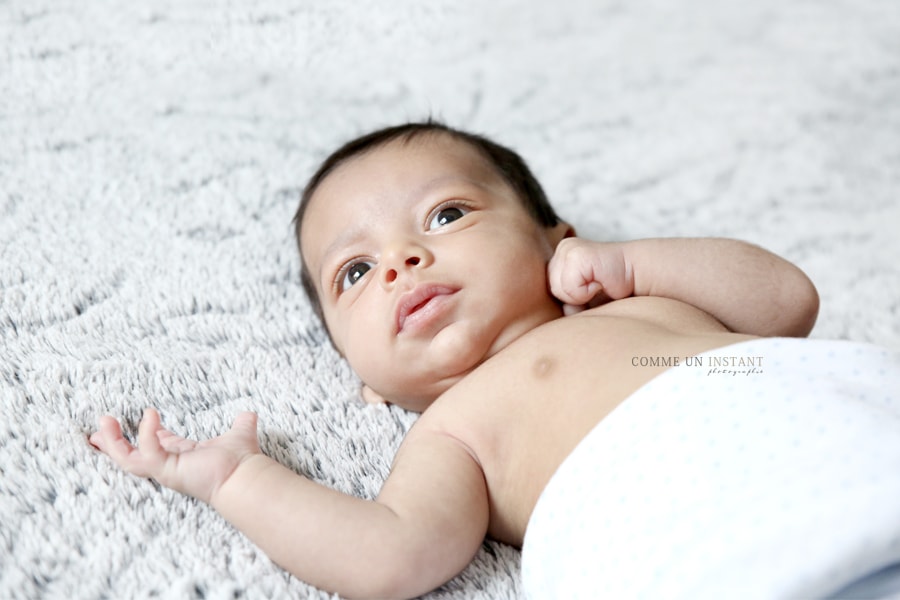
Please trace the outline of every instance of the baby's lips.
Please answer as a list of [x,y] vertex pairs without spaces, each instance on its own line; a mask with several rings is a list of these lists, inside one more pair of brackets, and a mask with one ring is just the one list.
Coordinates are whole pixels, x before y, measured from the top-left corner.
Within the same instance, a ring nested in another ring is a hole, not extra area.
[[403,330],[406,319],[436,297],[446,295],[451,295],[457,292],[458,288],[453,287],[441,284],[420,284],[412,290],[404,294],[400,299],[395,310],[395,328],[398,333]]

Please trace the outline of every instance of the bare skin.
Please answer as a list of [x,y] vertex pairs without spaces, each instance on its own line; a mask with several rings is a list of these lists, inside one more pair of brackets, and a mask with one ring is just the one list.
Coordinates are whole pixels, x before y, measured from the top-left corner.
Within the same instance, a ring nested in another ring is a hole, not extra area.
[[90,441],[129,471],[208,502],[282,566],[303,580],[348,597],[412,597],[436,588],[466,567],[487,535],[520,547],[534,505],[554,471],[589,430],[664,368],[633,366],[633,356],[688,356],[759,336],[808,334],[819,306],[813,286],[795,266],[757,247],[728,240],[650,240],[606,244],[577,239],[567,225],[545,229],[533,224],[505,184],[459,143],[438,139],[379,149],[340,168],[317,192],[304,226],[304,256],[317,278],[326,321],[336,345],[367,384],[366,398],[389,401],[423,413],[399,450],[390,475],[375,502],[352,498],[313,483],[260,453],[253,413],[242,413],[227,434],[198,444],[162,429],[157,412],[149,409],[141,423],[137,448],[126,442],[115,419],[105,416]]
[[415,452],[418,439],[434,435],[451,435],[482,468],[490,511],[488,530],[490,537],[521,547],[530,515],[545,484],[574,447],[599,422],[642,385],[663,371],[666,367],[634,366],[631,357],[685,357],[755,337],[728,332],[720,323],[689,305],[668,299],[644,297],[622,300],[586,311],[574,317],[553,321],[531,332],[483,366],[435,402],[410,433],[398,457]]

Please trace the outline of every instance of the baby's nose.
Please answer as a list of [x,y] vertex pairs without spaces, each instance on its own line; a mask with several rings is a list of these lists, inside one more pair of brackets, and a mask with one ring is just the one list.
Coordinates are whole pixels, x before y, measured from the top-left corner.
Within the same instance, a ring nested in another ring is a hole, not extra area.
[[386,250],[381,257],[383,268],[383,274],[381,281],[386,285],[392,284],[400,277],[402,273],[417,268],[427,267],[434,259],[428,249],[417,243],[406,242],[408,243],[398,244]]
[[[396,280],[399,275],[398,270],[393,267],[388,267],[385,272],[385,279],[388,283],[392,283]],[[408,268],[409,267],[414,267],[419,265],[421,261],[421,258],[417,256],[410,256],[405,259],[404,265]]]

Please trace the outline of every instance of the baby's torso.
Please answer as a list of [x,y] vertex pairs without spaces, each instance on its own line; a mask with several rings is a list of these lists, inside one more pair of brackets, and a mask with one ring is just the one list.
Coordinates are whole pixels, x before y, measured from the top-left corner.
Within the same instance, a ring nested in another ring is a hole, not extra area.
[[668,299],[643,297],[617,301],[571,317],[559,319],[533,330],[499,353],[442,396],[421,418],[411,434],[422,435],[431,430],[447,431],[469,447],[483,468],[491,504],[489,534],[494,538],[521,547],[527,522],[540,494],[559,465],[592,428],[639,387],[683,358],[753,337],[729,332],[716,320],[689,305]]

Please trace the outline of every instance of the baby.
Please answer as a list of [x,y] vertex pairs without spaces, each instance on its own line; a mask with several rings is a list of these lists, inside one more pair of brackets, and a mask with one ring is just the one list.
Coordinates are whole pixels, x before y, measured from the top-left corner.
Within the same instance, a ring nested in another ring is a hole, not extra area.
[[398,451],[390,474],[374,502],[347,496],[308,480],[259,452],[255,414],[240,413],[229,432],[210,441],[192,442],[165,430],[155,409],[145,410],[135,448],[125,439],[115,418],[104,416],[90,441],[124,469],[209,503],[279,564],[302,580],[347,597],[412,597],[432,590],[456,575],[472,560],[486,536],[521,548],[538,500],[554,473],[593,428],[643,386],[664,372],[677,370],[670,360],[635,360],[639,357],[691,357],[764,336],[807,336],[817,318],[818,296],[809,279],[794,265],[756,246],[727,239],[656,239],[607,244],[582,239],[554,213],[537,181],[517,154],[486,139],[430,121],[384,129],[352,141],[329,157],[308,184],[295,218],[304,286],[335,347],[364,381],[363,396],[368,402],[388,402],[421,414]]

